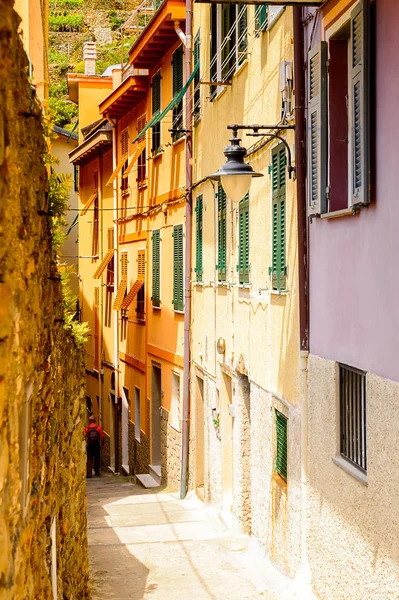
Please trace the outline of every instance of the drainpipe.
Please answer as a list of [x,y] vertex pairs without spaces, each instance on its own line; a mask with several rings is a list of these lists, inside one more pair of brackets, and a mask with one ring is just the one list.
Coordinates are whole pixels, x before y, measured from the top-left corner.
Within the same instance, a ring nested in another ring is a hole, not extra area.
[[302,18],[302,7],[293,7],[294,21],[294,70],[295,92],[295,134],[297,201],[298,243],[298,266],[299,290],[300,336],[300,350],[308,352],[309,348],[309,302],[307,241],[306,190],[306,150],[305,127],[305,80],[303,59],[304,53],[304,48]]
[[[113,182],[113,209],[114,229],[113,233],[114,249],[114,297],[116,297],[118,286],[118,225],[117,221],[118,217],[118,201],[117,178],[115,178]],[[119,318],[118,310],[117,312],[115,309],[113,317],[114,322],[113,365],[115,377],[115,402],[118,402],[119,392]],[[113,172],[116,168],[117,164],[117,132],[116,123],[112,122],[112,141],[113,163]],[[115,473],[117,469],[117,465],[115,463]],[[114,432],[116,428],[114,423]]]
[[[181,480],[180,493],[180,498],[184,500],[187,490],[187,479],[188,463],[189,429],[190,387],[190,356],[191,350],[190,343],[191,307],[191,239],[192,217],[192,133],[191,128],[192,116],[192,98],[189,90],[186,96],[185,116],[186,126],[185,162],[186,170],[186,195],[185,212],[186,234],[184,274],[184,342],[183,403],[182,438]],[[192,69],[192,0],[186,0],[186,27],[185,44],[185,81],[189,79]],[[176,31],[179,35],[177,26]]]
[[305,584],[309,585],[309,568],[307,564],[307,529],[306,516],[308,467],[307,462],[308,434],[308,396],[307,373],[307,359],[309,348],[309,299],[308,256],[307,222],[306,207],[306,154],[305,121],[305,86],[304,53],[303,11],[302,7],[293,7],[294,40],[294,70],[295,92],[295,137],[296,159],[297,207],[298,235],[298,268],[300,339],[301,367],[306,377],[301,404],[301,501],[302,509],[301,538],[301,569]]

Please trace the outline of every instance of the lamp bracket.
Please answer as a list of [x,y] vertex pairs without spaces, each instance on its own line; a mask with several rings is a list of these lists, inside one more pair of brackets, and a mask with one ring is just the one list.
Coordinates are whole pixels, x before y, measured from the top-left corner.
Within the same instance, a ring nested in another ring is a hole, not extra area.
[[[287,150],[287,167],[289,178],[295,180],[296,171],[296,167],[292,166],[291,154],[291,150],[286,140],[279,135],[282,131],[295,130],[295,125],[245,125],[233,124],[227,126],[227,129],[232,130],[233,134],[233,138],[238,138],[238,130],[248,130],[254,132],[246,134],[246,135],[254,137],[267,137],[271,139],[279,139],[285,146]],[[267,133],[267,131],[273,131],[273,133]],[[261,130],[266,130],[266,132],[259,131]],[[278,133],[275,133],[276,129]]]

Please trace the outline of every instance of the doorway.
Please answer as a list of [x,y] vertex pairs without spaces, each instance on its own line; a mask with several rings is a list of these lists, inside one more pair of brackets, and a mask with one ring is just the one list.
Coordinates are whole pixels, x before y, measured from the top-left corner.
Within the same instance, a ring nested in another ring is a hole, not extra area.
[[161,445],[161,367],[153,364],[152,367],[152,381],[151,388],[152,392],[151,401],[151,465],[160,465]]
[[232,382],[230,377],[222,372],[220,395],[221,430],[222,450],[222,511],[228,516],[232,515],[233,507],[233,441],[234,419],[229,412],[232,405]]
[[205,455],[204,432],[204,425],[205,421],[204,416],[204,384],[203,379],[197,376],[196,379],[195,414],[195,436],[196,442],[195,453],[196,457],[195,464],[195,474],[196,494],[204,502],[204,476],[205,468],[204,459]]

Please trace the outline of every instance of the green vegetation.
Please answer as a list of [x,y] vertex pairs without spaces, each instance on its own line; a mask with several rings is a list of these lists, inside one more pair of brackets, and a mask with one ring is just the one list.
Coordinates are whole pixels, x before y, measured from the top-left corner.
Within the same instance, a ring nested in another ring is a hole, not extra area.
[[82,15],[70,14],[65,13],[63,14],[52,13],[49,17],[49,30],[55,32],[77,32],[82,31],[84,23],[84,19]]
[[116,30],[120,29],[120,28],[124,22],[124,19],[120,18],[115,10],[109,11],[108,16],[108,17],[112,31]]
[[81,7],[84,3],[84,1],[82,0],[57,0],[50,2],[50,8],[53,9],[67,8],[74,9]]

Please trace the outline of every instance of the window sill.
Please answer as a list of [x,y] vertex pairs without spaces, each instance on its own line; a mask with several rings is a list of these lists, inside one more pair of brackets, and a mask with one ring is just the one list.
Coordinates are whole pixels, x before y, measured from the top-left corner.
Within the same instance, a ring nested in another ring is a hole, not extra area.
[[248,67],[249,61],[247,57],[238,67],[236,71],[234,72],[233,77],[235,77],[241,74],[241,73],[247,65]]
[[324,219],[333,219],[348,216],[355,216],[351,207],[337,211],[329,212],[321,214],[321,218]]
[[194,287],[202,287],[204,286],[204,282],[202,281],[194,281],[193,284]]
[[152,157],[153,159],[157,159],[161,157],[163,153],[161,151],[157,151],[152,153]]
[[143,189],[147,188],[148,184],[146,179],[145,181],[141,182],[139,182],[137,183],[137,187],[139,190],[143,190]]
[[339,467],[365,486],[368,486],[368,479],[367,474],[364,473],[354,465],[341,456],[332,458],[333,463]]
[[123,198],[128,196],[129,194],[129,190],[121,190],[121,195]]
[[158,306],[152,305],[152,308],[156,310],[161,310],[161,306]]
[[181,137],[176,140],[172,142],[172,147],[174,147],[181,143],[181,142],[185,141],[186,137],[184,133]]
[[243,290],[248,290],[248,292],[251,288],[251,284],[249,283],[239,283],[238,285],[238,289]]
[[272,478],[279,487],[286,493],[287,491],[287,482],[276,472],[274,472]]
[[174,310],[174,313],[181,314],[179,315],[184,315],[184,310]]
[[269,291],[270,295],[283,296],[285,296],[289,294],[289,290],[282,290],[280,291],[272,289],[270,290]]

